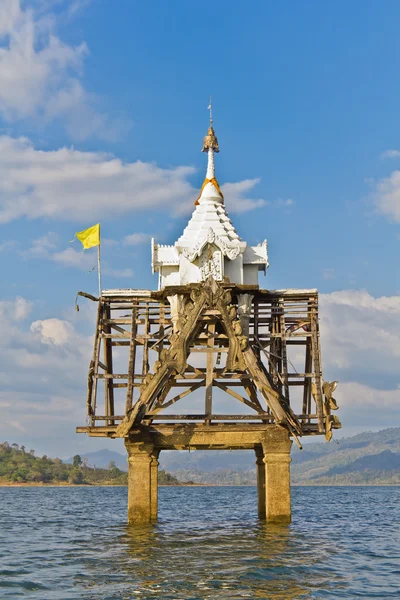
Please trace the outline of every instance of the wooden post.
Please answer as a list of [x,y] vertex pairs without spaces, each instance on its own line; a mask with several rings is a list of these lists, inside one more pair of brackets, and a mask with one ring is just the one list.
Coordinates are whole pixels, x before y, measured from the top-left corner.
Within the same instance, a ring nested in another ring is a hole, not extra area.
[[[105,407],[105,415],[113,417],[115,413],[114,404],[114,399],[113,378],[105,378],[104,381]],[[104,364],[106,368],[105,374],[112,375],[113,371],[113,359],[111,343],[111,339],[105,337],[103,341],[103,346]],[[110,304],[105,304],[103,314],[104,320],[109,322],[111,318]],[[103,324],[103,331],[106,335],[111,333],[111,326],[108,324]],[[109,425],[114,425],[115,421],[111,418],[108,422]]]
[[137,316],[138,311],[135,303],[132,307],[131,323],[130,340],[129,358],[128,367],[128,378],[125,409],[125,415],[131,409],[133,401],[133,394],[135,374],[136,350]]
[[149,368],[149,344],[150,322],[150,307],[148,301],[145,305],[145,317],[143,341],[143,355],[142,372],[144,376],[148,374]]
[[282,367],[283,371],[283,376],[284,390],[285,396],[288,401],[290,400],[289,391],[288,377],[287,358],[286,335],[286,329],[284,309],[284,303],[283,298],[280,302],[279,327],[281,336],[280,340],[281,346]]
[[258,508],[258,517],[263,520],[267,519],[266,518],[266,502],[265,479],[265,464],[263,459],[264,455],[263,450],[261,446],[255,447],[256,461],[257,486]]
[[315,301],[315,305],[311,309],[311,345],[313,357],[315,377],[316,409],[318,420],[318,429],[320,433],[325,433],[325,427],[323,409],[323,403],[321,386],[322,380],[322,376],[320,360],[319,339],[318,314],[317,301]]
[[[208,349],[206,360],[206,377],[205,404],[205,413],[206,417],[209,417],[212,413],[212,391],[214,375],[214,354],[212,351],[214,345],[215,323],[210,323],[208,326],[208,330],[207,351]],[[206,421],[209,425],[210,419],[206,418]]]
[[94,416],[96,412],[97,381],[97,378],[94,376],[98,371],[99,350],[101,341],[99,328],[100,324],[102,309],[101,301],[99,298],[98,304],[96,322],[93,354],[93,358],[90,364],[88,376],[87,403],[87,413],[90,418],[91,416],[91,423],[93,427],[95,424]]

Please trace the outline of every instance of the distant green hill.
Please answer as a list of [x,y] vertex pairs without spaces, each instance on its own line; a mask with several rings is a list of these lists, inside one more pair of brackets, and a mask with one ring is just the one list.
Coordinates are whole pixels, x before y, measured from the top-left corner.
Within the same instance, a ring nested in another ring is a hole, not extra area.
[[[307,444],[301,451],[294,447],[292,451],[292,460],[291,471],[293,484],[308,485],[400,484],[400,428],[390,428],[375,433],[367,432],[351,437],[328,443],[324,442]],[[169,456],[167,461],[168,467],[181,480],[189,479],[198,483],[211,483],[237,485],[255,484],[256,478],[253,453],[239,452],[196,452],[191,456],[184,452],[175,457]],[[203,463],[207,464],[207,470],[202,468]],[[238,459],[236,469],[235,464],[236,455]]]
[[292,482],[300,484],[332,484],[336,485],[357,484],[400,484],[400,428],[390,428],[375,433],[367,432],[348,438],[344,438],[335,443],[326,444],[322,443],[307,445],[303,451],[294,450],[292,456]]
[[[332,442],[308,443],[301,451],[293,446],[291,471],[293,484],[305,485],[400,484],[400,428],[390,428],[375,433],[367,432]],[[35,457],[33,451],[27,452],[23,446],[0,444],[0,482],[73,483],[113,485],[127,483],[127,456],[108,450],[102,450],[79,457],[81,464],[73,466],[75,456],[66,463],[57,458]],[[253,451],[230,451],[180,452],[161,452],[160,459],[162,467],[159,473],[160,484],[177,484],[181,481],[226,485],[255,485],[256,479],[254,463],[255,459]]]
[[[24,483],[31,484],[52,484],[113,485],[127,485],[127,473],[119,469],[114,461],[110,461],[107,468],[95,468],[88,466],[87,461],[78,454],[71,459],[71,464],[64,463],[58,458],[50,458],[46,456],[36,457],[33,450],[27,451],[24,446],[20,447],[16,444],[5,443],[0,444],[0,484]],[[178,478],[160,469],[159,474],[159,484],[164,485],[179,485]]]

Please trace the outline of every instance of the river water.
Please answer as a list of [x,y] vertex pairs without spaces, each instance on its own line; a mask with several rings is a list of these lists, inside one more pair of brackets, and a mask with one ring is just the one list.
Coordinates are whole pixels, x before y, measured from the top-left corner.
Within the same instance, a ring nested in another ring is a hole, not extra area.
[[288,527],[268,526],[259,522],[256,515],[256,489],[251,487],[164,487],[160,489],[160,522],[156,525],[139,528],[125,526],[127,488],[85,487],[50,488],[0,488],[0,598],[58,599],[62,600],[89,599],[95,600],[120,599],[210,600],[246,598],[271,599],[400,598],[400,487],[297,487],[292,489],[293,523]]

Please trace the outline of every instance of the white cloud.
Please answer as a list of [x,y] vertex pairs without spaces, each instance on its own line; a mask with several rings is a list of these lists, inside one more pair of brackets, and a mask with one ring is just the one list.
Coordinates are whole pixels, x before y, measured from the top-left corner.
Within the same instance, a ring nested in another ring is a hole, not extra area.
[[32,309],[32,303],[29,301],[21,297],[18,297],[14,300],[6,300],[0,301],[0,321],[9,322],[17,321],[21,321],[27,318],[30,313]]
[[10,426],[18,431],[23,433],[27,433],[27,429],[24,427],[20,421],[13,419],[15,420],[6,421],[5,424],[8,431]]
[[30,326],[30,330],[33,334],[37,334],[39,337],[42,344],[51,345],[59,346],[68,343],[74,336],[74,330],[72,325],[67,321],[54,318],[50,318],[50,319],[34,321]]
[[[62,250],[57,250],[59,239],[56,234],[50,232],[45,235],[33,240],[30,247],[26,250],[20,252],[21,255],[27,258],[43,259],[50,260],[64,267],[69,267],[76,268],[82,271],[92,271],[97,265],[97,253],[90,250],[89,251],[77,250],[69,245]],[[79,242],[79,247],[82,248]]]
[[293,199],[289,198],[283,199],[285,198],[279,198],[276,202],[277,206],[284,207],[288,208],[293,206],[294,204],[294,203]]
[[0,252],[8,252],[15,249],[17,246],[18,245],[16,241],[14,240],[7,240],[1,243],[0,244]]
[[[127,164],[112,155],[96,152],[81,152],[69,147],[51,151],[37,150],[28,139],[0,136],[0,223],[5,223],[22,217],[59,219],[83,223],[93,223],[105,216],[109,218],[111,209],[113,218],[140,210],[150,210],[158,208],[170,211],[190,211],[197,192],[189,182],[188,177],[194,173],[195,168],[182,166],[165,170],[153,163],[136,162]],[[266,204],[262,200],[252,200],[245,196],[259,181],[255,179],[236,183],[228,183],[224,187],[227,210],[234,212],[244,212]],[[144,242],[146,234],[136,233],[126,239],[127,244]]]
[[54,250],[56,246],[58,240],[58,236],[52,232],[50,232],[41,237],[33,240],[30,248],[22,253],[24,256],[36,258],[47,258],[50,252]]
[[77,251],[70,246],[62,251],[52,253],[47,255],[47,258],[63,266],[77,268],[83,271],[89,271],[97,266],[97,254],[92,252],[88,253],[83,251]]
[[0,339],[0,362],[2,366],[0,378],[2,388],[16,390],[25,388],[34,392],[38,385],[42,390],[42,385],[51,383],[58,390],[61,385],[67,386],[76,385],[76,379],[79,374],[85,380],[86,363],[92,353],[92,336],[86,337],[78,333],[71,321],[52,317],[45,319],[35,320],[30,323],[27,319],[33,308],[32,303],[23,298],[17,298],[13,300],[0,302],[0,328],[2,332]]
[[29,301],[21,297],[17,297],[14,304],[14,312],[12,318],[16,321],[26,320],[32,309],[32,303]]
[[376,387],[395,388],[400,380],[398,366],[400,355],[400,296],[384,297],[375,298],[365,290],[357,291],[336,291],[330,294],[322,294],[320,298],[320,310],[323,363],[330,377],[335,378],[338,371],[338,378],[343,377],[347,380],[358,381],[363,384],[367,382]]
[[141,233],[137,232],[139,233],[134,233],[127,236],[123,239],[123,243],[126,245],[131,246],[135,246],[147,243],[152,238],[151,234],[143,233]]
[[[32,445],[38,450],[42,444],[48,449],[52,444],[54,453],[60,450],[55,448],[62,438],[67,445],[76,444],[75,425],[85,424],[85,407],[87,371],[93,350],[93,318],[97,307],[91,303],[82,306],[82,313],[74,313],[72,319],[61,319],[54,316],[42,319],[28,319],[32,307],[31,303],[22,298],[0,302],[0,329],[2,333],[0,340],[0,404],[2,417],[0,421],[0,439]],[[91,322],[90,333],[87,337],[76,329],[86,327],[87,321]]]
[[399,406],[400,389],[383,390],[372,387],[356,382],[344,382],[338,388],[338,394],[341,400],[341,407],[345,408],[354,407],[359,410],[372,409],[372,415],[375,410],[390,409]]
[[[28,250],[21,253],[24,257],[44,259],[52,261],[63,267],[74,268],[89,273],[97,269],[97,253],[90,249],[86,251],[81,250],[79,251],[70,246],[62,250],[56,251],[56,246],[55,242],[56,236],[50,233],[46,235],[34,240]],[[133,278],[134,272],[132,268],[117,269],[109,266],[108,262],[102,261],[102,274],[118,278]]]
[[30,2],[27,8],[23,9],[20,0],[1,0],[0,13],[0,113],[6,121],[12,122],[29,118],[39,120],[44,124],[58,118],[75,140],[81,140],[92,135],[112,140],[119,136],[122,130],[130,126],[126,120],[113,121],[95,107],[97,100],[86,91],[81,82],[84,60],[89,53],[85,42],[75,46],[63,43],[55,33],[56,25],[55,15],[44,11],[42,2],[40,11],[34,2]]
[[265,206],[266,202],[262,199],[252,199],[246,197],[247,193],[253,190],[253,189],[260,181],[259,177],[253,179],[249,179],[234,183],[226,183],[221,188],[229,211],[235,213],[242,213]]
[[381,158],[385,159],[386,158],[396,158],[400,157],[400,150],[390,149],[385,151],[384,151],[381,156]]
[[124,278],[133,278],[134,274],[134,273],[133,269],[129,268],[121,269],[114,269],[109,267],[105,267],[107,268],[102,269],[102,273],[106,274],[104,275],[109,275],[113,277]]
[[400,222],[400,170],[394,170],[389,177],[381,179],[377,182],[373,196],[378,211],[396,222]]
[[102,153],[84,152],[66,148],[50,151],[36,150],[30,141],[25,138],[16,139],[0,135],[0,179],[2,183],[0,194],[0,222],[4,223],[25,216],[29,218],[45,217],[87,223],[95,222],[105,215],[109,218],[111,208],[114,217],[135,211],[162,207],[172,209],[185,203],[189,208],[195,191],[186,178],[194,172],[193,167],[179,167],[172,169],[163,169],[154,164],[138,161],[134,163],[124,163],[120,159]]

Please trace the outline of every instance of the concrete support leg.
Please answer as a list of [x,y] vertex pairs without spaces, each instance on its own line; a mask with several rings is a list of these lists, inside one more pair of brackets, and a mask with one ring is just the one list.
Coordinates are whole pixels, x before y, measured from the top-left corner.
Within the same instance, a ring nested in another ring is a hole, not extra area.
[[[154,471],[156,471],[158,464],[158,460],[156,467],[152,467],[154,447],[152,444],[142,443],[132,443],[127,441],[125,444],[128,452],[128,524],[145,524],[151,522],[154,503],[154,488],[158,488],[154,481]],[[155,491],[155,499],[157,496],[157,491]]]
[[258,517],[263,520],[267,519],[266,518],[266,502],[265,479],[265,464],[263,459],[264,455],[262,447],[255,447],[256,461],[257,488],[258,506]]
[[158,469],[159,463],[158,458],[160,450],[154,450],[152,454],[151,467],[151,522],[156,522],[158,514]]
[[290,449],[292,443],[287,432],[284,432],[279,443],[266,444],[263,448],[264,452],[265,474],[266,508],[266,516],[267,522],[276,523],[290,523],[291,519],[291,503],[290,480]]

